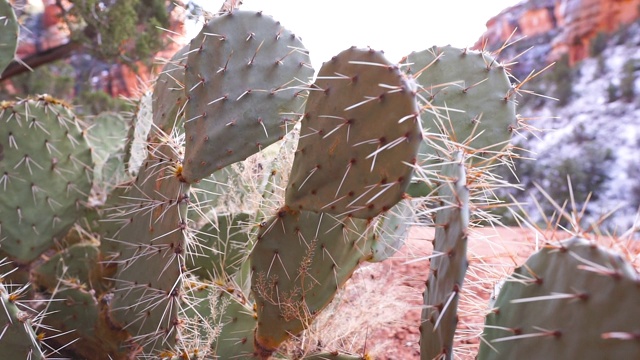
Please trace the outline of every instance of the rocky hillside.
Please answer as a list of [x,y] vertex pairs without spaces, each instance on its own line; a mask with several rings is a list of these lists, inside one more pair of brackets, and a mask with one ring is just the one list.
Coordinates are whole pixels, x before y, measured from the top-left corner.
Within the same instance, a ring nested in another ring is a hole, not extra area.
[[[521,39],[501,52],[501,58],[506,61],[517,58],[518,64],[513,66],[512,72],[521,79],[553,62],[554,66],[527,84],[524,89],[540,95],[525,94],[520,101],[520,113],[529,119],[531,127],[544,130],[518,138],[517,144],[524,149],[523,156],[537,159],[537,161],[518,161],[517,174],[525,190],[514,194],[518,200],[529,203],[525,207],[529,213],[538,213],[530,198],[543,199],[535,184],[539,185],[560,204],[569,198],[570,189],[567,183],[567,176],[571,177],[572,189],[579,209],[587,202],[585,222],[594,221],[613,210],[620,209],[604,223],[605,229],[618,232],[640,222],[637,217],[640,201],[640,65],[640,0],[528,0],[504,11],[487,22],[488,29],[476,46],[492,50],[499,49],[504,43]],[[545,206],[546,213],[552,212],[552,206]]]

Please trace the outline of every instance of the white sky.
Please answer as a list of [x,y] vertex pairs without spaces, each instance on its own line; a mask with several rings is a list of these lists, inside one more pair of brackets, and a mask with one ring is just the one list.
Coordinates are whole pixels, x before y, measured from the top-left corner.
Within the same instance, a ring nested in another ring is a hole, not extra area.
[[[486,28],[486,22],[506,7],[516,4],[521,0],[404,0],[398,1],[362,0],[245,0],[240,9],[249,10],[260,10],[278,20],[288,29],[300,37],[309,51],[314,67],[319,68],[322,62],[326,61],[343,50],[353,46],[364,47],[369,46],[377,50],[383,50],[390,61],[398,61],[412,51],[419,51],[434,45],[453,45],[459,47],[470,47],[480,38]],[[209,5],[206,9],[215,11],[220,8],[222,1],[201,0],[196,2]]]

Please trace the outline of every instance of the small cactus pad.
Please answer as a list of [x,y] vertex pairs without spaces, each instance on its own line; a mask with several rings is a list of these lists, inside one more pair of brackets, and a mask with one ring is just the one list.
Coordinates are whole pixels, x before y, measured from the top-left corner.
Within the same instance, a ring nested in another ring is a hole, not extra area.
[[[201,338],[209,340],[206,351],[210,354],[212,359],[250,359],[254,358],[253,336],[257,321],[257,316],[252,306],[241,293],[234,288],[232,292],[226,291],[215,285],[201,285],[186,282],[188,288],[185,292],[187,305],[183,306],[184,310],[184,316],[188,325],[196,328]],[[210,338],[213,333],[215,338]]]
[[8,355],[12,358],[19,359],[28,359],[39,360],[45,358],[40,348],[39,341],[32,326],[30,316],[26,313],[20,310],[16,304],[17,298],[14,294],[10,294],[2,283],[0,283],[0,301],[3,311],[0,311],[0,353],[4,357]]
[[14,60],[18,42],[19,26],[15,14],[11,5],[7,0],[0,0],[0,75],[10,63]]
[[0,103],[0,186],[0,247],[14,259],[19,262],[31,261],[62,238],[80,215],[91,188],[92,176],[90,167],[92,162],[91,153],[82,128],[69,108],[49,96],[43,96],[37,99],[27,99],[12,103]]
[[418,108],[413,85],[382,53],[369,49],[352,48],[342,52],[323,65],[307,101],[298,145],[286,194],[286,203],[291,209],[340,214],[348,214],[360,218],[372,218],[381,212],[391,209],[402,197],[411,178],[412,168],[422,138],[418,118]]
[[478,359],[482,360],[497,359],[640,359],[640,278],[636,270],[620,256],[582,238],[575,237],[553,245],[547,246],[532,256],[507,279],[496,300],[494,307],[487,316]]
[[[512,131],[517,124],[515,94],[509,80],[509,75],[504,65],[499,62],[489,53],[447,46],[434,47],[418,52],[411,53],[403,62],[403,69],[414,77],[419,84],[418,97],[421,101],[422,112],[420,116],[424,130],[424,141],[420,148],[418,164],[426,169],[431,165],[438,163],[454,150],[463,150],[471,155],[471,163],[478,163],[499,153],[507,147],[511,138]],[[407,192],[413,195],[424,195],[430,191],[430,185],[416,180]]]
[[172,138],[157,137],[158,142],[150,145],[149,156],[140,169],[135,186],[121,198],[124,204],[113,208],[110,221],[119,222],[125,225],[109,239],[119,245],[119,256],[113,260],[118,266],[115,283],[114,296],[111,305],[113,321],[127,330],[132,336],[133,345],[142,346],[146,354],[152,354],[171,347],[175,344],[178,322],[178,305],[180,300],[184,261],[187,204],[189,197],[189,186],[178,179],[181,167],[179,162],[180,150]]
[[125,359],[128,351],[124,342],[128,334],[124,331],[115,328],[108,323],[105,316],[101,312],[101,305],[94,296],[92,291],[87,290],[80,286],[74,286],[67,284],[71,287],[65,287],[56,292],[47,308],[47,313],[43,320],[45,335],[50,338],[60,347],[71,349],[84,358],[99,360]]
[[239,213],[218,216],[216,222],[212,224],[208,223],[198,231],[197,236],[199,240],[194,250],[187,258],[187,268],[202,279],[219,280],[224,283],[237,271],[248,256],[250,241],[253,234],[251,230],[255,227],[251,214]]
[[282,209],[277,215],[262,227],[250,257],[252,272],[252,292],[256,300],[258,316],[258,327],[255,340],[256,346],[260,354],[272,352],[284,341],[305,329],[319,312],[333,299],[337,290],[348,280],[359,264],[372,256],[370,247],[372,234],[368,221],[350,217],[340,220],[327,213],[295,212]]
[[228,293],[222,292],[218,296],[215,306],[217,311],[218,318],[216,319],[221,329],[220,333],[216,339],[211,345],[211,349],[216,356],[221,359],[231,359],[235,357],[246,359],[258,359],[255,352],[253,344],[253,337],[257,322],[257,315],[251,304],[242,299]]
[[178,131],[182,131],[185,104],[187,99],[186,94],[184,89],[186,60],[189,49],[188,44],[177,52],[164,67],[156,82],[152,98],[152,107],[154,124],[157,128],[166,133],[170,133],[174,128]]
[[300,40],[273,19],[259,12],[235,11],[213,18],[191,42],[187,63],[185,89],[188,99],[185,111],[186,148],[184,177],[188,183],[197,181],[228,165],[246,158],[281,138],[292,128],[302,109],[308,85],[306,83],[313,75],[308,54]]
[[443,165],[442,184],[438,191],[441,209],[437,210],[435,220],[436,227],[433,253],[441,256],[435,256],[431,259],[429,276],[424,294],[424,308],[422,312],[420,330],[421,336],[420,345],[422,359],[453,359],[453,341],[457,323],[457,305],[468,264],[467,255],[467,231],[469,223],[469,191],[466,186],[466,179],[464,166],[461,162],[461,156],[458,156],[456,161]]

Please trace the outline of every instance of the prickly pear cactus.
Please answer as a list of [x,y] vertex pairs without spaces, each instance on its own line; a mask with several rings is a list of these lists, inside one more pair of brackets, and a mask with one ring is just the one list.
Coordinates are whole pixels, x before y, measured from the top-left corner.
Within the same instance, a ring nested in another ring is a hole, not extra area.
[[272,18],[259,12],[245,11],[234,11],[213,18],[191,42],[186,68],[185,87],[188,100],[185,109],[186,150],[183,177],[191,184],[228,165],[244,159],[280,139],[292,128],[302,110],[308,86],[306,82],[313,74],[308,54],[298,38]]
[[136,182],[129,192],[120,197],[124,205],[114,207],[109,220],[121,222],[122,228],[110,239],[104,239],[118,244],[117,256],[113,261],[118,267],[115,277],[114,297],[110,305],[113,323],[131,333],[132,347],[141,347],[149,357],[175,345],[179,325],[178,314],[183,278],[185,239],[188,229],[186,215],[190,186],[178,180],[181,169],[181,149],[171,138],[159,133],[150,147],[149,156],[142,166]]
[[339,214],[349,214],[355,217],[369,219],[384,211],[391,209],[403,196],[406,187],[411,179],[412,167],[416,160],[416,153],[422,138],[418,118],[418,110],[414,85],[382,53],[369,49],[352,48],[342,52],[323,65],[307,101],[297,150],[286,194],[286,203],[291,209]]
[[3,102],[0,106],[0,159],[0,190],[0,238],[2,238],[2,249],[16,261],[23,263],[29,262],[63,238],[72,225],[80,215],[91,189],[92,177],[92,163],[91,150],[85,138],[85,132],[72,112],[67,106],[48,96],[42,96],[36,99],[31,98],[15,102]]
[[[470,164],[479,163],[503,150],[509,143],[512,132],[516,125],[516,110],[515,93],[512,88],[506,68],[489,53],[447,46],[431,48],[412,53],[403,60],[404,70],[413,76],[419,84],[419,96],[423,110],[420,116],[425,133],[424,139],[419,152],[419,165],[425,168],[436,163],[440,163],[451,151],[459,149],[470,154]],[[418,178],[407,191],[413,196],[427,196],[432,188]]]
[[255,338],[255,344],[260,355],[266,357],[275,351],[281,343],[305,329],[319,312],[332,300],[338,290],[350,277],[360,263],[371,257],[371,245],[372,229],[368,228],[369,223],[365,220],[348,217],[341,220],[327,213],[299,212],[282,209],[279,213],[262,227],[250,258],[252,272],[251,289],[256,302],[258,317],[258,326]]
[[56,344],[58,348],[64,348],[68,350],[72,350],[83,358],[95,360],[125,360],[128,356],[129,350],[124,344],[129,335],[126,331],[114,328],[109,321],[104,310],[104,303],[95,298],[93,291],[83,284],[74,284],[67,282],[56,291],[46,309],[47,314],[43,320],[45,336],[52,337],[52,342]]
[[424,294],[424,308],[422,312],[420,329],[421,337],[420,341],[421,359],[453,359],[453,340],[457,324],[457,304],[468,264],[467,255],[467,230],[469,223],[469,192],[466,186],[466,179],[464,166],[461,161],[462,156],[459,152],[453,161],[443,166],[442,183],[438,193],[441,207],[436,213],[435,222],[436,230],[433,245],[433,254],[441,254],[432,258],[430,265],[430,271]]
[[8,0],[0,0],[0,75],[13,60],[17,49],[19,27],[15,14]]
[[33,329],[30,316],[25,312],[20,310],[16,304],[17,298],[15,295],[8,292],[4,284],[0,283],[0,304],[4,311],[0,311],[0,341],[0,354],[9,355],[14,358],[39,360],[45,358],[40,348],[40,341]]
[[496,359],[633,359],[640,358],[640,287],[640,278],[636,270],[619,255],[579,237],[575,237],[553,245],[549,245],[531,257],[509,277],[500,292],[493,308],[487,316],[479,354],[479,360]]

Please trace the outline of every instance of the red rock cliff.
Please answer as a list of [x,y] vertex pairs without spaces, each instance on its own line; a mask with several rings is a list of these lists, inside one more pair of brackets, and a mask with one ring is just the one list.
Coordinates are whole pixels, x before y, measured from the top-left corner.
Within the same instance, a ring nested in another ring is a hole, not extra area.
[[610,33],[616,30],[622,25],[631,23],[640,17],[640,0],[528,0],[505,10],[487,22],[487,31],[474,47],[493,49],[499,48],[513,34],[512,40],[525,36],[531,41],[537,38],[543,38],[551,44],[545,55],[547,59],[540,59],[549,62],[556,60],[564,54],[568,54],[570,64],[574,64],[589,55],[589,45],[592,39],[600,32]]

